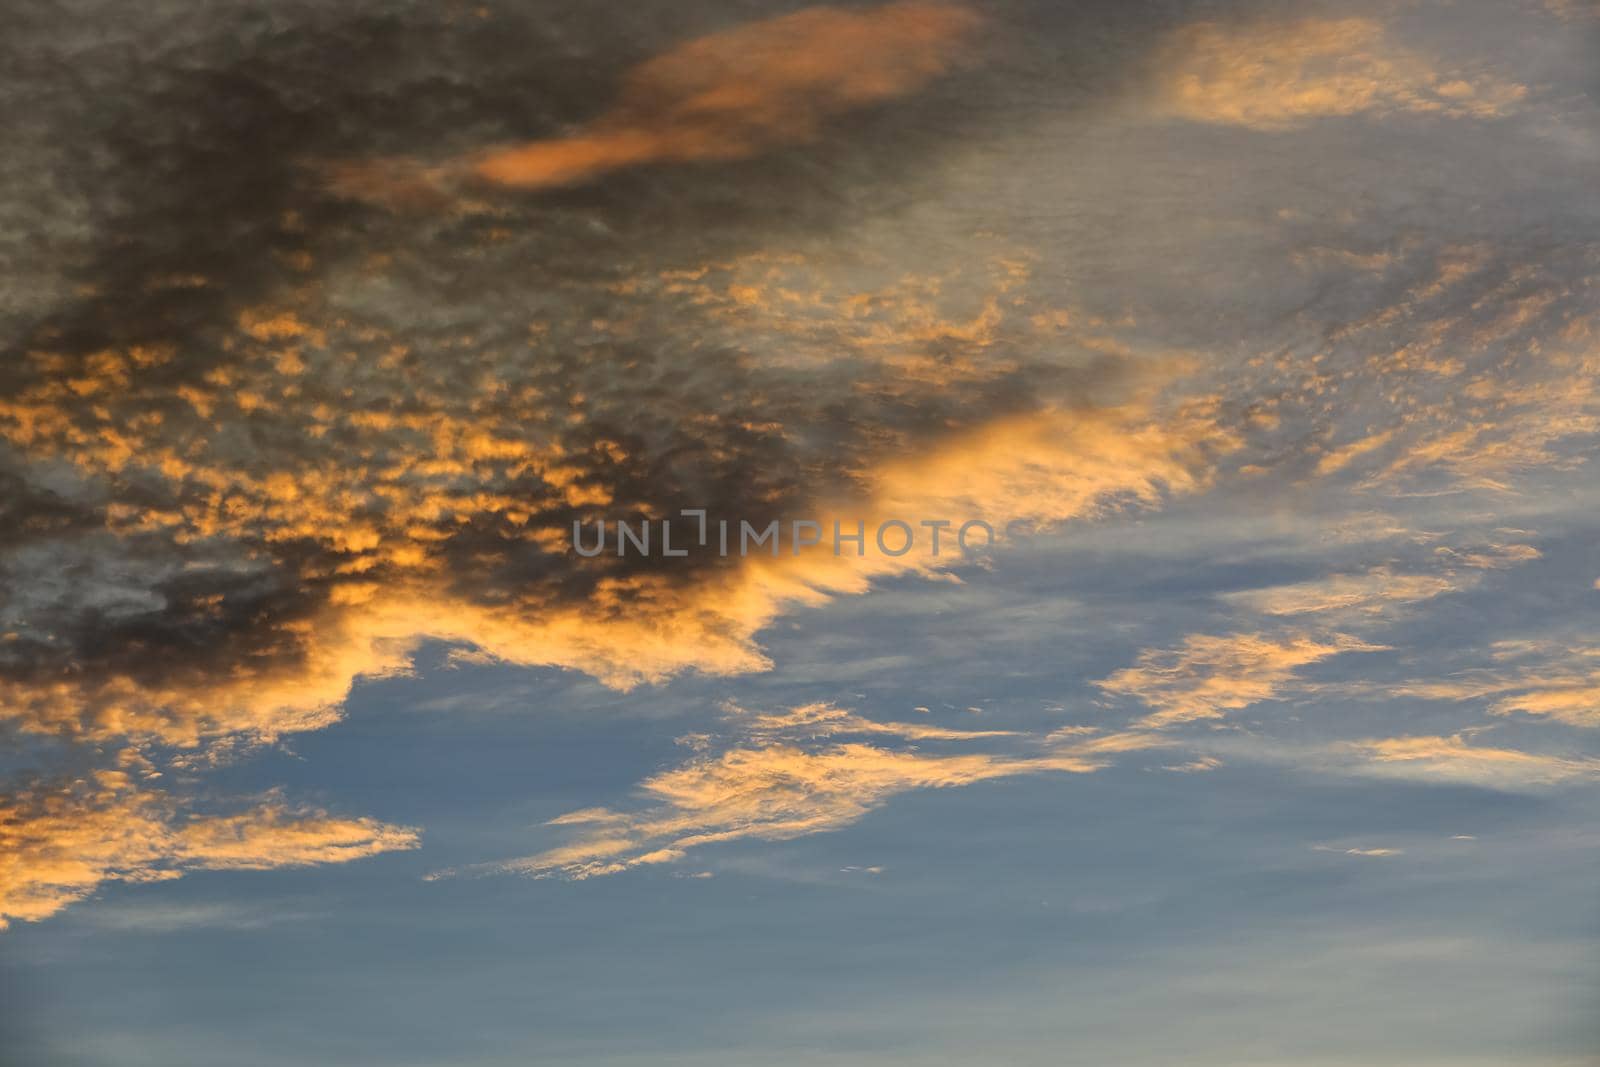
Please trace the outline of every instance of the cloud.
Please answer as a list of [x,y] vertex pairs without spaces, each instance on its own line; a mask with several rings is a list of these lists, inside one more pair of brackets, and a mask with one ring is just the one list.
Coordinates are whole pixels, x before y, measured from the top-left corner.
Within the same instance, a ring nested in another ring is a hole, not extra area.
[[1465,733],[1449,736],[1407,736],[1350,742],[1346,747],[1353,753],[1366,757],[1378,771],[1393,771],[1404,775],[1445,780],[1460,780],[1507,786],[1554,784],[1573,779],[1590,778],[1600,773],[1600,760],[1583,757],[1568,757],[1477,745]]
[[1485,700],[1493,714],[1504,716],[1523,714],[1584,728],[1600,728],[1600,650],[1586,646],[1543,642],[1528,644],[1502,642],[1495,648],[1500,665],[1475,668],[1439,678],[1414,680],[1390,688],[1392,694],[1432,700],[1459,701]]
[[171,880],[193,870],[282,868],[347,862],[385,852],[418,847],[417,831],[367,818],[342,818],[314,809],[292,807],[275,797],[235,814],[215,815],[182,811],[170,795],[143,787],[129,770],[100,770],[88,778],[37,783],[0,795],[0,928],[13,921],[39,921],[84,898],[106,881],[147,882]]
[[1389,857],[1402,854],[1403,850],[1393,848],[1371,847],[1344,847],[1333,845],[1320,844],[1312,846],[1313,851],[1335,852],[1344,855],[1363,857]]
[[1262,732],[1235,731],[1217,732],[1185,741],[1185,748],[1211,753],[1210,759],[1224,758],[1232,765],[1259,763],[1286,767],[1300,774],[1346,778],[1380,778],[1435,785],[1467,785],[1514,793],[1536,793],[1567,786],[1585,786],[1600,781],[1600,759],[1579,753],[1539,750],[1491,744],[1482,736],[1492,728],[1479,724],[1452,734],[1399,734],[1342,740],[1287,740]]
[[1542,7],[1551,14],[1563,21],[1579,23],[1590,22],[1600,19],[1600,5],[1591,0],[1542,0]]
[[[808,514],[933,499],[910,455],[933,455],[943,472],[962,472],[959,448],[1021,446],[1032,454],[996,471],[996,490],[1029,523],[1100,514],[1126,495],[1147,504],[1206,483],[1216,414],[1168,411],[1148,398],[1110,395],[1130,374],[1031,322],[1042,311],[1015,262],[974,240],[931,257],[857,231],[845,260],[818,256],[816,237],[851,228],[955,130],[867,114],[961,64],[976,18],[958,6],[909,2],[871,9],[813,8],[679,42],[621,42],[604,22],[434,25],[426,12],[318,18],[241,56],[228,23],[195,25],[130,71],[94,71],[105,122],[69,111],[45,116],[75,150],[52,175],[84,196],[81,244],[59,260],[17,266],[72,278],[21,311],[0,368],[0,688],[6,716],[26,730],[79,738],[150,737],[189,747],[243,734],[266,740],[332,723],[354,678],[403,671],[418,640],[439,636],[511,661],[580,667],[622,686],[693,668],[726,674],[767,665],[754,634],[792,601],[863,590],[873,577],[917,570],[911,563],[740,566],[700,552],[684,563],[575,559],[566,547],[574,519],[664,517],[695,503],[737,520]],[[670,219],[632,193],[624,176],[596,176],[585,208],[533,198],[459,202],[445,221],[397,220],[329,196],[300,166],[367,140],[470,156],[514,127],[571,128],[625,69],[621,100],[596,129],[649,120],[688,140],[714,132],[755,149],[809,138],[851,191],[812,185],[792,167],[649,179],[675,207]],[[752,314],[748,290],[816,303],[815,317]],[[1053,445],[1053,428],[1067,424],[1090,458]],[[982,499],[984,473],[967,469],[965,503]],[[783,355],[826,351],[836,358],[799,368]],[[1023,498],[1053,477],[1055,499]],[[794,258],[802,265],[784,278],[769,269]],[[848,130],[829,121],[860,105]]]
[[[1573,239],[1553,178],[1533,200],[1442,180],[1443,208],[1402,182],[1392,199],[1248,181],[1232,155],[1221,166],[1247,207],[1157,184],[1133,154],[1099,161],[1125,200],[1076,183],[1094,166],[1056,156],[1034,113],[1061,114],[1094,139],[1101,76],[1146,70],[1147,13],[1036,5],[1002,41],[961,6],[904,3],[790,12],[728,29],[726,8],[682,4],[668,21],[507,11],[453,20],[426,8],[284,12],[292,31],[244,37],[222,16],[122,50],[140,63],[101,62],[139,23],[81,32],[45,18],[17,30],[54,38],[11,109],[28,117],[16,212],[8,343],[0,358],[0,719],[26,732],[95,745],[134,737],[169,768],[193,772],[262,743],[334,723],[354,679],[405,672],[420,640],[450,641],[460,657],[577,668],[621,689],[695,670],[724,676],[770,668],[764,631],[788,610],[967,565],[959,558],[856,556],[579,560],[566,548],[573,520],[666,518],[691,505],[737,520],[980,517],[1026,530],[1132,517],[1221,486],[1222,517],[1191,500],[1182,535],[1237,524],[1243,472],[1267,494],[1300,477],[1323,515],[1377,493],[1398,513],[1435,494],[1531,495],[1539,478],[1579,470],[1596,431],[1592,249]],[[574,863],[669,863],[697,833],[781,834],[784,787],[772,787],[776,814],[721,815],[720,788],[793,765],[796,818],[831,827],[904,788],[1100,762],[1160,743],[1150,730],[1304,692],[1308,665],[1365,645],[1361,624],[1481,581],[1539,551],[1511,534],[1458,542],[1427,567],[1345,559],[1331,578],[1234,594],[1227,602],[1270,618],[1153,648],[1100,686],[1149,705],[1140,730],[1032,738],[879,721],[826,705],[755,716],[731,746],[694,736],[703,809],[646,791],[640,812],[574,813]],[[1169,97],[1167,114],[1267,129],[1299,127],[1321,114],[1511,115],[1516,87],[1412,52],[1360,20],[1190,27],[1164,67],[1199,94]],[[151,817],[177,848],[121,877],[249,862],[273,825],[280,854],[341,859],[341,846],[291,815],[195,816],[173,795]],[[1230,236],[1268,222],[1266,253],[1195,243],[1156,221],[1130,241],[1115,213],[1165,200]],[[1588,682],[1577,668],[1483,695],[1505,713],[1584,718]],[[1216,287],[1163,298],[1162,270],[1202,262]],[[412,192],[434,196],[437,211],[388,213],[363,202]],[[325,160],[367,160],[341,172],[354,200],[327,189]],[[1018,192],[1052,167],[1049,211]],[[1350,181],[1307,146],[1321,181]]]
[[1393,438],[1395,431],[1391,429],[1362,438],[1329,452],[1320,459],[1315,469],[1315,475],[1323,476],[1342,469],[1355,459],[1381,448]]
[[[156,853],[84,845],[105,861],[44,897],[66,900],[105,878],[139,878],[274,855],[335,862],[344,847],[282,811],[189,815],[193,775],[282,738],[335,723],[355,680],[404,673],[422,640],[450,642],[459,657],[577,668],[621,689],[691,670],[726,675],[769,668],[760,635],[781,613],[906,576],[940,576],[965,560],[825,553],[726,561],[699,547],[687,559],[579,558],[568,548],[573,521],[664,519],[691,505],[733,520],[971,517],[1032,531],[1156,506],[1211,485],[1218,457],[1239,446],[1219,399],[1182,385],[1193,362],[1068,307],[1025,243],[948,218],[908,223],[896,214],[941,157],[964,153],[1014,96],[998,92],[980,18],[958,4],[915,3],[796,10],[729,28],[726,9],[688,4],[661,26],[529,9],[456,19],[454,12],[343,7],[283,13],[293,31],[242,38],[227,12],[164,35],[132,9],[100,36],[53,17],[30,22],[8,46],[54,56],[0,90],[29,120],[24,165],[4,174],[20,236],[0,250],[15,281],[0,369],[0,726],[76,761],[131,741],[172,776],[174,794],[97,795],[80,806],[144,819]],[[327,160],[373,160],[343,177],[394,191],[447,170],[448,202],[427,213],[386,212],[327,188]],[[937,729],[832,719],[809,728],[889,744],[973,743]],[[93,60],[107,39],[138,64]]]
[[1418,433],[1405,450],[1368,480],[1374,486],[1399,486],[1433,471],[1451,478],[1457,486],[1514,492],[1514,476],[1538,468],[1575,468],[1586,461],[1582,451],[1572,454],[1571,446],[1580,445],[1600,432],[1600,392],[1595,389],[1600,360],[1592,355],[1569,357],[1559,354],[1547,364],[1559,372],[1548,380],[1518,383],[1487,374],[1467,384],[1462,399],[1437,414],[1447,416],[1476,408],[1488,416],[1482,423],[1440,417],[1431,432]]
[[1160,107],[1165,113],[1193,121],[1274,131],[1292,129],[1316,118],[1412,112],[1454,117],[1494,118],[1511,112],[1528,96],[1526,87],[1483,73],[1440,70],[1425,56],[1388,41],[1384,27],[1374,20],[1359,17],[1271,22],[1233,26],[1205,21],[1176,31],[1159,61],[1161,85]]
[[[614,874],[636,867],[675,862],[694,848],[737,840],[784,840],[835,830],[854,823],[898,795],[915,790],[956,788],[994,779],[1047,772],[1088,773],[1106,766],[1116,755],[1163,746],[1165,739],[1143,732],[1074,734],[1046,742],[1034,751],[938,753],[852,741],[834,741],[834,733],[876,734],[901,740],[973,742],[1013,736],[997,731],[930,730],[906,724],[878,724],[832,706],[806,705],[766,716],[732,713],[740,734],[720,752],[702,755],[643,781],[639,787],[642,803],[636,810],[585,809],[552,819],[549,825],[581,829],[572,841],[531,856],[475,867],[467,870],[579,879]],[[464,872],[443,870],[435,878]]]
[[877,722],[825,702],[798,706],[781,713],[749,714],[734,706],[728,710],[740,717],[740,727],[753,736],[796,734],[817,738],[854,734],[863,735],[886,735],[909,741],[966,741],[1018,736],[1015,731],[949,729],[916,723]]
[[628,71],[612,108],[569,135],[488,149],[431,166],[408,160],[345,164],[331,170],[332,187],[345,194],[390,201],[425,201],[448,185],[472,178],[497,185],[536,189],[578,184],[612,171],[649,164],[737,160],[779,146],[813,141],[831,118],[911,93],[952,68],[968,53],[980,20],[967,6],[932,0],[905,0],[872,8],[812,7],[690,40]]
[[[1400,237],[1380,242],[1386,250],[1376,266],[1303,265],[1305,279],[1358,300],[1362,310],[1328,309],[1328,345],[1306,364],[1282,354],[1267,362],[1260,409],[1282,430],[1297,426],[1300,436],[1284,445],[1285,466],[1321,493],[1335,487],[1407,501],[1484,492],[1508,498],[1485,507],[1504,508],[1509,499],[1530,494],[1555,478],[1583,471],[1600,431],[1600,366],[1592,347],[1600,326],[1587,295],[1597,276],[1580,239],[1542,254],[1511,235],[1496,247],[1477,241]],[[1289,222],[1290,246],[1301,259],[1317,228]],[[1375,218],[1351,223],[1357,230],[1386,225]],[[1346,254],[1371,246],[1359,241]]]
[[1279,616],[1350,612],[1358,615],[1381,616],[1396,606],[1424,602],[1448,593],[1471,587],[1476,582],[1473,576],[1397,574],[1386,568],[1375,568],[1363,574],[1343,574],[1302,582],[1225,594],[1224,599],[1264,615]]
[[[601,25],[323,22],[266,42],[235,71],[228,33],[177,40],[148,64],[163,77],[99,91],[123,136],[102,144],[60,115],[61,145],[88,144],[56,182],[97,198],[83,249],[38,268],[75,278],[24,323],[1,365],[0,688],[5,714],[27,730],[100,739],[129,735],[200,746],[236,733],[267,739],[332,723],[354,678],[403,671],[418,640],[435,636],[510,662],[574,666],[623,687],[693,669],[729,674],[767,667],[759,633],[784,611],[945,565],[868,551],[862,558],[577,562],[565,548],[573,519],[669,516],[690,502],[739,519],[802,515],[843,522],[946,513],[1039,528],[1152,507],[1215,484],[1219,458],[1244,449],[1243,409],[1279,382],[1187,378],[1200,360],[1156,342],[1161,330],[1072,308],[1034,249],[927,210],[898,230],[869,211],[957,139],[850,108],[894,99],[908,108],[976,47],[976,16],[953,5],[905,3],[876,8],[816,8],[717,30],[698,17],[687,43],[653,37],[621,50]],[[1339,375],[1314,370],[1300,380],[1315,458],[1347,457],[1324,477],[1376,477],[1406,493],[1428,472],[1501,480],[1530,464],[1569,465],[1595,415],[1574,266],[1558,255],[1499,253],[1481,243],[1442,251],[1427,278],[1334,338],[1370,353],[1396,404],[1347,440],[1330,431]],[[692,140],[705,128],[766,152],[803,130],[841,187],[798,185],[793,166],[684,175],[595,172],[578,199],[466,197],[423,224],[331,199],[298,168],[308,158],[387,157],[351,143],[389,144],[403,158],[477,159],[485,143],[558,145],[620,129],[647,111],[661,128]],[[1436,247],[1404,243],[1358,262],[1403,275]],[[1449,403],[1410,390],[1412,376],[1460,362]],[[1501,371],[1500,350],[1544,339],[1544,378],[1530,361]],[[777,40],[791,46],[784,63],[744,66]],[[300,106],[313,82],[328,106]],[[1382,348],[1395,329],[1415,343]]]
[[322,917],[316,912],[286,910],[280,906],[265,907],[231,903],[169,904],[143,902],[133,905],[98,907],[87,916],[96,929],[119,933],[167,934],[176,931],[197,929],[258,930],[281,924],[310,921]]
[[1336,633],[1320,637],[1307,633],[1273,636],[1260,633],[1236,633],[1225,635],[1190,634],[1176,650],[1146,650],[1140,654],[1137,666],[1124,668],[1095,683],[1102,691],[1121,696],[1130,696],[1156,710],[1140,721],[1144,728],[1161,728],[1187,722],[1219,719],[1234,711],[1280,696],[1297,686],[1298,669],[1344,653],[1380,651],[1386,648],[1349,635]]
[[[689,503],[708,505],[713,521],[807,516],[826,530],[937,516],[1033,529],[1145,506],[1206,486],[1218,456],[1237,446],[1213,398],[1162,399],[1173,365],[1065,368],[1055,390],[896,434],[872,412],[883,403],[927,417],[957,388],[982,392],[1013,369],[998,363],[969,383],[903,381],[891,364],[874,372],[900,395],[873,397],[852,367],[848,392],[831,394],[834,370],[817,371],[822,396],[786,389],[770,426],[750,428],[751,411],[723,410],[724,397],[765,374],[730,363],[721,381],[680,381],[676,397],[653,385],[662,439],[625,414],[641,399],[627,382],[587,381],[586,415],[570,416],[548,394],[581,387],[558,378],[516,391],[505,384],[543,363],[543,342],[516,349],[473,388],[442,390],[431,378],[444,369],[414,358],[382,333],[361,343],[377,360],[370,371],[351,361],[308,315],[252,316],[215,383],[178,386],[119,356],[97,364],[116,389],[71,385],[43,362],[22,392],[32,417],[0,410],[0,427],[39,469],[69,458],[81,480],[63,511],[81,517],[82,528],[28,534],[12,546],[11,640],[0,647],[0,687],[10,716],[25,728],[94,737],[149,736],[186,746],[240,731],[264,739],[329,724],[354,678],[400,672],[423,637],[457,642],[504,661],[577,667],[623,687],[691,668],[725,675],[766,666],[753,636],[787,607],[866,591],[875,580],[903,573],[933,574],[963,562],[947,530],[944,554],[891,555],[868,538],[861,554],[830,549],[726,559],[700,549],[687,559],[579,558],[569,547],[572,523],[610,516],[672,516]],[[815,438],[809,458],[790,445],[811,404],[861,406],[853,420],[882,439]],[[390,406],[344,408],[323,398],[340,380]],[[110,409],[119,413],[119,447],[108,451],[84,446]],[[393,372],[415,380],[402,404],[386,381]],[[251,426],[253,446],[240,450],[224,426]],[[180,647],[186,652],[157,669],[153,650]],[[275,402],[238,408],[237,398],[275,395]],[[262,321],[292,322],[256,339]],[[1124,393],[1094,405],[1095,391]]]
[[1223,766],[1222,761],[1214,757],[1204,756],[1180,764],[1164,765],[1161,769],[1169,772],[1189,774],[1215,770]]
[[1442,534],[1413,535],[1408,539],[1416,546],[1432,546],[1428,562],[1438,568],[1437,573],[1402,573],[1390,565],[1377,565],[1361,573],[1336,573],[1305,581],[1223,593],[1221,599],[1228,604],[1269,617],[1317,615],[1332,617],[1351,624],[1394,623],[1404,608],[1480,587],[1487,571],[1504,570],[1542,559],[1542,552],[1532,545],[1510,541],[1510,535],[1531,535],[1531,531],[1499,529],[1486,535],[1458,537],[1454,545],[1436,543]]

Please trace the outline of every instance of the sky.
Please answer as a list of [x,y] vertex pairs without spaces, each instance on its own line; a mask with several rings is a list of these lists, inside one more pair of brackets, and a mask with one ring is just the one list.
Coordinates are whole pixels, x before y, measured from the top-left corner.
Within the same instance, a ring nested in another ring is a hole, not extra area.
[[[1331,4],[1228,0],[576,3],[21,0],[0,49],[0,909],[0,1063],[42,1067],[1004,1064],[1483,1067],[1600,1065],[1600,377],[1600,103],[1594,87],[1600,8],[1585,0],[1400,0]],[[650,527],[653,552],[618,536]]]

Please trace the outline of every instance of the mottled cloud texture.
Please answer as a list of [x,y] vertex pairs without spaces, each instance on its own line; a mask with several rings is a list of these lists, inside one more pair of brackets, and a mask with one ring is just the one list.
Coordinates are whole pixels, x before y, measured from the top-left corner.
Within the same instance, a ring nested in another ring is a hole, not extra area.
[[[1486,664],[1405,661],[1412,620],[1540,562],[1548,499],[1585,500],[1599,415],[1592,119],[1552,85],[1571,73],[1464,51],[1436,12],[1400,22],[1372,9],[1326,18],[1275,5],[903,2],[836,6],[688,4],[626,20],[585,5],[218,5],[202,18],[116,7],[96,26],[31,6],[4,44],[6,290],[0,380],[0,724],[22,753],[5,805],[0,915],[40,920],[107,881],[158,881],[190,870],[334,863],[418,845],[418,830],[272,799],[224,805],[184,794],[207,768],[337,722],[356,679],[406,673],[423,641],[445,641],[466,658],[573,669],[621,691],[696,671],[722,678],[775,669],[763,633],[782,615],[916,578],[968,579],[980,561],[879,551],[724,558],[696,544],[684,558],[580,557],[569,546],[574,522],[658,520],[703,507],[712,521],[983,519],[1008,534],[999,551],[1187,507],[1204,531],[1252,509],[1285,557],[1198,606],[1149,612],[1167,625],[1061,697],[1105,721],[904,725],[826,703],[733,718],[717,746],[642,782],[639,803],[561,817],[573,840],[502,868],[581,877],[669,861],[708,843],[792,837],[851,824],[898,794],[1046,771],[1086,772],[1154,747],[1179,770],[1213,769],[1201,740],[1275,706],[1333,693],[1470,707],[1462,726],[1330,741],[1318,764],[1500,771],[1522,750],[1460,741],[1476,725],[1595,726],[1593,642],[1571,627],[1493,636],[1527,650]],[[1583,758],[1528,749],[1539,785],[1587,776]],[[1503,157],[1509,136],[1524,138],[1514,176],[1460,162]],[[1568,23],[1540,8],[1533,24],[1556,56]],[[1207,179],[1166,187],[1179,144]],[[1420,138],[1437,147],[1422,175],[1410,165]],[[1358,685],[1339,668],[1357,659],[1377,665]]]
[[1320,118],[1405,111],[1456,117],[1493,118],[1510,112],[1529,93],[1526,87],[1489,74],[1444,69],[1437,60],[1392,41],[1382,22],[1372,17],[1276,19],[1234,27],[1203,21],[1175,33],[1165,57],[1164,105],[1176,116],[1201,122],[1238,125],[1267,130],[1286,129]]
[[[621,685],[689,668],[739,672],[763,663],[751,637],[787,601],[861,589],[870,576],[929,565],[873,552],[846,565],[825,557],[738,565],[698,552],[688,561],[579,560],[567,547],[573,521],[669,516],[690,505],[730,519],[951,514],[1044,523],[1203,484],[1212,454],[1232,446],[1209,399],[1166,404],[1155,393],[1176,368],[1062,350],[1050,308],[1035,306],[1026,255],[1003,243],[909,273],[868,253],[859,287],[835,293],[827,265],[754,248],[762,221],[683,220],[662,236],[631,194],[581,207],[523,196],[445,208],[449,234],[418,242],[433,218],[384,219],[331,198],[294,165],[319,153],[285,143],[278,173],[193,161],[185,203],[141,182],[130,225],[152,246],[142,258],[116,252],[73,296],[32,324],[8,364],[0,426],[15,455],[14,575],[0,672],[7,713],[23,728],[91,738],[143,736],[181,745],[244,730],[265,739],[326,725],[353,677],[397,670],[420,636],[471,643],[507,660],[580,667]],[[623,75],[624,95],[667,108],[652,129],[691,121],[748,129],[739,156],[823,131],[802,118],[895,99],[935,79],[977,18],[959,7],[905,4],[856,12],[811,10],[695,39]],[[263,124],[311,137],[272,100],[296,87],[295,55],[247,79]],[[245,153],[230,125],[210,143],[187,132],[167,152]],[[750,56],[778,49],[788,58],[751,84]],[[187,200],[225,197],[204,223],[189,218]],[[712,178],[712,188],[760,188],[750,175]],[[838,151],[875,155],[878,147],[847,136]],[[215,235],[220,225],[253,233],[244,246]],[[798,297],[814,313],[792,318],[781,307]],[[852,81],[830,76],[848,57]],[[726,246],[708,262],[706,240]]]

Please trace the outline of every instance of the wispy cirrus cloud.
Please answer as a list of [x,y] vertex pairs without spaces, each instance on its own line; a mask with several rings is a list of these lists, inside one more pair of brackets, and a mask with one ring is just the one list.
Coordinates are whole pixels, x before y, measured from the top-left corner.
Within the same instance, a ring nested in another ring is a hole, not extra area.
[[1345,846],[1326,844],[1318,844],[1311,847],[1314,851],[1333,852],[1342,855],[1370,858],[1379,858],[1396,856],[1403,853],[1402,849],[1383,847],[1359,846]]
[[1485,701],[1491,713],[1501,716],[1526,716],[1587,728],[1600,727],[1600,648],[1542,640],[1531,642],[1503,641],[1491,650],[1492,664],[1438,677],[1417,679],[1391,687],[1393,694],[1432,700],[1460,702]]
[[1222,719],[1230,712],[1285,695],[1296,681],[1298,669],[1345,653],[1382,651],[1387,648],[1341,632],[1322,635],[1302,632],[1279,635],[1240,633],[1221,635],[1192,634],[1176,649],[1142,651],[1137,665],[1121,669],[1094,684],[1107,693],[1132,697],[1154,709],[1139,725],[1149,728],[1166,727],[1182,723]]
[[809,704],[795,707],[783,712],[749,713],[732,704],[727,710],[738,718],[738,725],[754,737],[779,737],[789,734],[813,738],[824,738],[842,735],[884,735],[908,741],[977,741],[995,738],[1018,736],[1016,731],[979,730],[942,727],[916,722],[886,722],[869,719],[830,704]]
[[[618,873],[632,868],[678,862],[694,848],[740,840],[785,840],[839,829],[856,822],[900,794],[918,790],[957,788],[995,779],[1043,773],[1089,773],[1109,765],[1118,755],[1165,746],[1166,740],[1150,732],[1071,731],[1017,748],[971,752],[972,744],[1016,736],[1010,732],[934,728],[920,723],[881,722],[829,705],[804,705],[781,712],[753,715],[735,708],[729,710],[736,733],[729,743],[643,781],[638,788],[642,804],[632,810],[584,809],[553,818],[548,825],[577,832],[571,841],[527,857],[437,873],[434,878],[472,872],[581,879]],[[908,741],[962,743],[961,751],[925,751],[902,744]]]
[[1592,778],[1600,774],[1600,760],[1584,757],[1549,754],[1477,744],[1467,733],[1448,736],[1403,736],[1350,742],[1349,750],[1369,758],[1375,767],[1392,769],[1408,775],[1501,784],[1547,785],[1578,778]]
[[1397,573],[1386,567],[1379,567],[1360,574],[1337,574],[1318,579],[1226,594],[1225,600],[1268,616],[1288,616],[1351,613],[1360,616],[1383,616],[1401,606],[1425,602],[1454,591],[1471,587],[1477,579],[1472,575],[1414,574]]

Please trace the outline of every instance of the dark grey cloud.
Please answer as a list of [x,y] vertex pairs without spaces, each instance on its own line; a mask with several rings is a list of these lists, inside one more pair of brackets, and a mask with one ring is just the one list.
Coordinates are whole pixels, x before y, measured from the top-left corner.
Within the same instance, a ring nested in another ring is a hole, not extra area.
[[[607,560],[586,566],[527,530],[558,534],[606,500],[613,518],[668,514],[691,503],[751,521],[802,513],[818,498],[852,491],[873,463],[1045,401],[1093,402],[1115,374],[1105,359],[1031,351],[1026,338],[998,338],[1004,358],[959,382],[910,383],[848,345],[821,369],[766,358],[794,334],[718,324],[699,295],[669,281],[766,250],[849,245],[866,225],[917,205],[940,158],[1001,133],[1042,104],[1079,106],[1162,29],[1162,10],[996,5],[969,62],[918,91],[832,118],[817,137],[735,160],[642,166],[557,190],[470,189],[469,202],[395,210],[342,197],[326,180],[330,163],[397,156],[427,160],[556,134],[601,113],[628,69],[686,39],[794,10],[794,6],[701,4],[656,17],[576,5],[342,7],[284,3],[191,9],[28,4],[7,43],[6,111],[29,166],[13,171],[5,198],[20,226],[5,263],[18,295],[6,307],[0,394],[10,401],[5,615],[13,634],[0,659],[9,678],[30,687],[114,675],[148,687],[225,672],[293,669],[354,554],[316,534],[233,523],[184,534],[158,517],[262,513],[274,505],[217,479],[324,478],[335,465],[397,466],[420,461],[427,422],[443,415],[558,454],[569,493],[539,470],[477,467],[455,486],[526,502],[532,520],[462,504],[424,526],[453,595],[522,610],[592,600],[598,587],[660,562]],[[961,340],[938,328],[909,342],[936,368],[961,360]],[[317,410],[413,422],[388,436],[325,417],[309,437]],[[705,557],[655,575],[668,585],[691,583],[719,561]],[[383,500],[346,500],[344,519],[382,522]],[[291,347],[305,369],[275,377],[261,369]],[[355,577],[384,580],[384,563]]]

